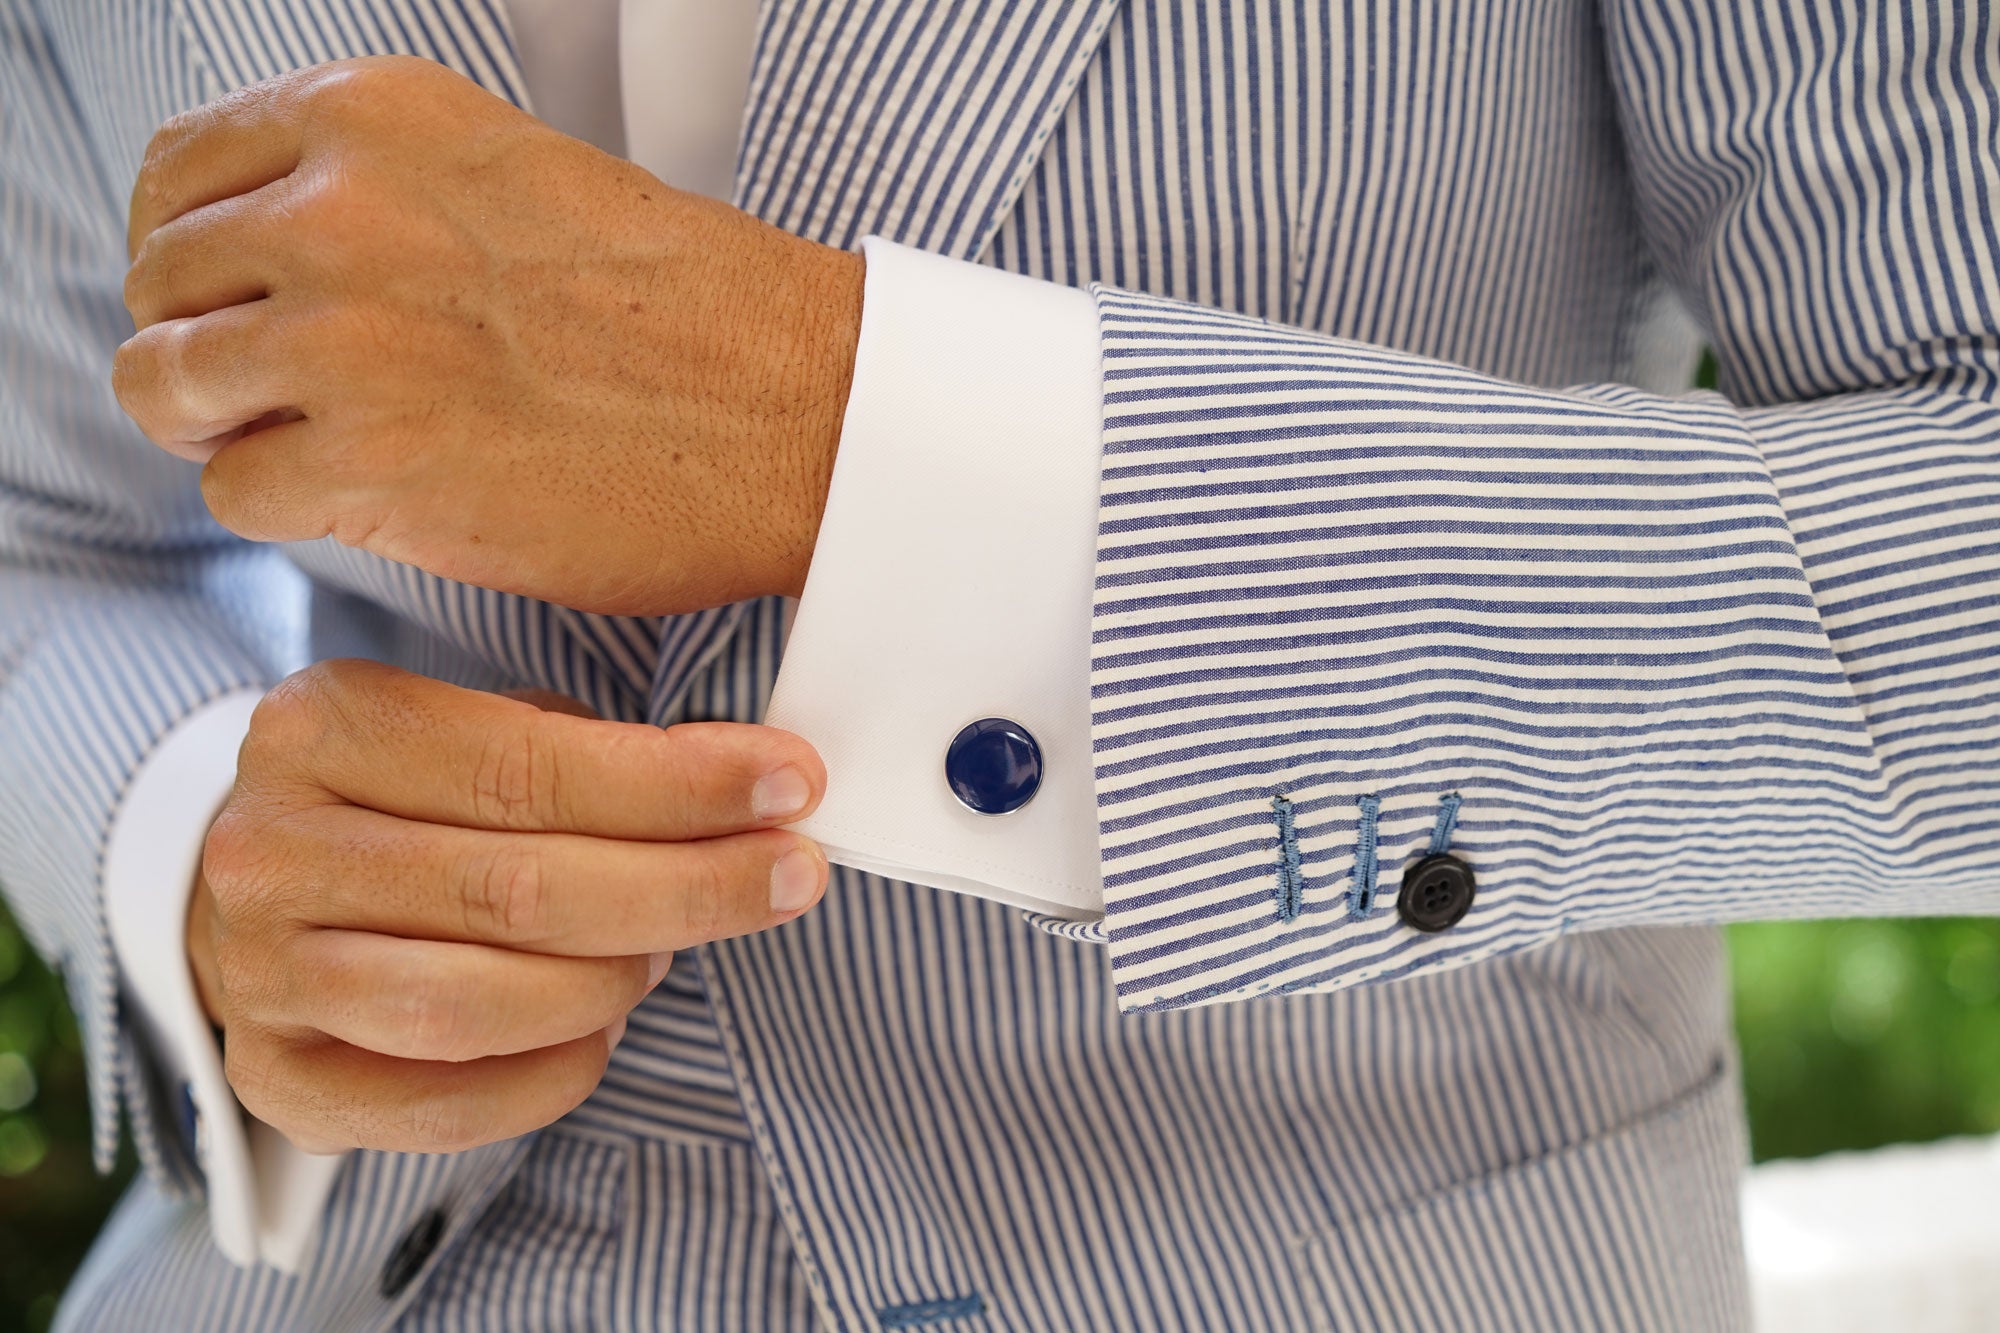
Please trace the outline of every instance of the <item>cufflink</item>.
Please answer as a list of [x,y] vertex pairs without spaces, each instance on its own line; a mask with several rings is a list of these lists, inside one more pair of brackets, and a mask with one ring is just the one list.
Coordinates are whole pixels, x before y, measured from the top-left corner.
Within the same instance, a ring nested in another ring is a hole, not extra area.
[[952,740],[945,755],[945,780],[956,799],[969,810],[984,815],[1007,814],[1027,804],[1038,790],[1042,774],[1042,755],[1032,734],[1020,724],[1005,718],[985,718],[966,725]]

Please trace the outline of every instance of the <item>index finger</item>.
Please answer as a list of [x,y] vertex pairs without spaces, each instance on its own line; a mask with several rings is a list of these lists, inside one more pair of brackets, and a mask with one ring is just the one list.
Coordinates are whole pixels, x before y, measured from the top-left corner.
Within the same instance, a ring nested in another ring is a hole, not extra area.
[[304,130],[315,94],[340,77],[340,67],[323,65],[292,71],[235,91],[167,120],[150,140],[131,195],[128,222],[128,258],[135,258],[146,237],[159,227],[201,207],[258,189],[291,174],[301,162]]
[[253,721],[242,768],[245,773],[294,772],[343,801],[406,819],[475,829],[580,833],[600,838],[681,841],[765,828],[801,817],[819,803],[826,772],[813,747],[793,733],[744,723],[689,723],[667,729],[542,710],[531,703],[463,688],[375,663],[328,661],[291,678],[265,699]]

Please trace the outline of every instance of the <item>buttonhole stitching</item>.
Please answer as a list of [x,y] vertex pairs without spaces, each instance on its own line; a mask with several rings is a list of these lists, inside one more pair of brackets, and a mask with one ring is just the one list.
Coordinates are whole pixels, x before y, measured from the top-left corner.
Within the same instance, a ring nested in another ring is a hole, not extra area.
[[1303,905],[1303,878],[1296,829],[1294,803],[1281,792],[1273,797],[1272,807],[1279,834],[1280,863],[1278,868],[1276,897],[1277,913],[1281,922],[1290,923],[1300,915]]
[[1459,793],[1451,792],[1442,797],[1429,847],[1429,855],[1441,855],[1448,852],[1463,799]]
[[1351,916],[1360,917],[1367,915],[1372,908],[1376,892],[1378,875],[1377,845],[1380,798],[1374,795],[1360,797],[1354,872],[1349,902]]

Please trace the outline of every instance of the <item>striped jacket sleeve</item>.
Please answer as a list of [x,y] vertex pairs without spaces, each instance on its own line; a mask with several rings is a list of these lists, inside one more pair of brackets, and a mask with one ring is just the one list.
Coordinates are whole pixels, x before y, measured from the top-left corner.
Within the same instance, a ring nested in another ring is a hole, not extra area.
[[[1665,398],[1614,385],[1535,390],[1434,361],[1115,290],[1099,291],[1106,415],[1090,687],[1108,928],[1121,1004],[1149,1009],[1392,977],[1524,949],[1566,931],[1779,917],[2000,912],[2000,240],[1995,231],[2000,30],[1981,6],[1608,0],[1603,18],[1629,162],[1653,251],[1710,330],[1726,393]],[[1457,925],[1429,933],[1405,924],[1395,905],[1406,868],[1446,846],[1477,875],[1472,909]]]
[[120,1020],[118,980],[100,901],[100,864],[109,828],[131,774],[176,722],[223,693],[275,679],[302,602],[296,578],[275,551],[259,551],[224,535],[201,505],[195,469],[151,447],[122,416],[107,383],[112,352],[131,327],[120,298],[124,269],[122,165],[105,162],[84,132],[66,79],[33,3],[0,0],[0,890],[38,951],[64,974],[86,1043],[98,1161],[107,1169],[116,1149],[122,1102],[145,1163],[171,1186],[196,1183],[170,1104],[153,1084],[140,1043]]

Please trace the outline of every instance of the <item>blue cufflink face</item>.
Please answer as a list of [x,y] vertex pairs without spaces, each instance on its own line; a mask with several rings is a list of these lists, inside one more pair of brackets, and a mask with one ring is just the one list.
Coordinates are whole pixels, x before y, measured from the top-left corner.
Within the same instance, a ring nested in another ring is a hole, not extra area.
[[952,740],[945,756],[945,775],[949,787],[960,803],[978,814],[1003,815],[1025,806],[1038,790],[1042,775],[1042,756],[1033,735],[1020,724],[1005,718],[986,718],[967,725]]

